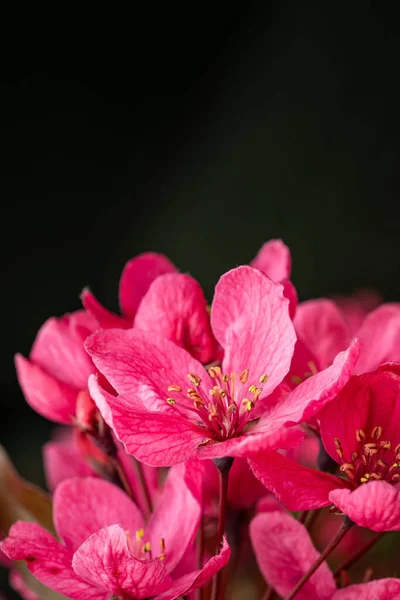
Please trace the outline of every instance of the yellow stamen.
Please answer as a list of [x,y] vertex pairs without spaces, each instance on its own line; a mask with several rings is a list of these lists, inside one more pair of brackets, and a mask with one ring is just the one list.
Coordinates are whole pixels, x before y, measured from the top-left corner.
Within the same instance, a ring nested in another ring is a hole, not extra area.
[[230,381],[229,380],[229,378],[227,374],[226,373],[223,377],[223,381],[226,382]]
[[298,376],[294,375],[290,377],[293,384],[298,385],[302,382],[302,378]]
[[181,392],[182,390],[182,388],[180,386],[176,385],[170,385],[168,388],[168,392],[174,392],[172,391]]
[[363,441],[365,438],[365,434],[363,430],[361,429],[357,429],[356,432],[356,440],[359,442]]
[[194,373],[188,373],[187,376],[190,382],[194,384],[195,386],[199,386],[201,382],[201,378],[199,376]]
[[372,431],[371,433],[371,437],[377,440],[381,437],[382,433],[382,427],[380,426],[375,426]]
[[257,389],[258,389],[256,385],[253,385],[249,387],[248,390],[249,392],[254,394]]
[[150,552],[151,550],[151,546],[150,542],[146,542],[143,547],[143,552]]
[[310,369],[311,373],[314,375],[318,373],[318,370],[316,366],[314,361],[308,361],[307,364]]
[[242,405],[245,406],[246,410],[249,411],[255,406],[253,401],[247,398],[244,398],[242,402]]
[[268,376],[269,375],[265,374],[261,376],[259,380],[260,383],[264,383],[268,380]]
[[371,478],[375,480],[378,480],[382,479],[382,475],[380,474],[378,474],[374,472],[371,474]]
[[385,441],[381,441],[379,446],[385,450],[391,450],[391,442],[387,440]]
[[166,402],[170,405],[174,405],[176,404],[176,400],[174,398],[170,397],[166,399]]
[[365,476],[360,478],[361,483],[365,483],[368,482],[371,477],[372,476],[368,473],[366,473]]
[[210,367],[208,370],[208,372],[210,376],[210,377],[215,378],[217,377],[217,375],[214,367]]
[[383,460],[379,458],[378,460],[377,458],[377,465],[381,466],[382,468],[386,468],[387,466],[387,465]]
[[241,374],[239,379],[244,385],[247,382],[249,374],[249,370],[247,369],[245,369]]
[[136,540],[139,542],[142,538],[143,540],[144,534],[144,529],[142,528],[138,530],[137,530],[135,534],[136,536]]

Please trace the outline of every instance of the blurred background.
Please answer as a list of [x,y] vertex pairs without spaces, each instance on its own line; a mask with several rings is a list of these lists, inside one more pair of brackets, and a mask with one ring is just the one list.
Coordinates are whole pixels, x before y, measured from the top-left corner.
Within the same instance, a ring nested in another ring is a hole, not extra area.
[[43,483],[40,452],[53,427],[26,406],[15,377],[13,355],[18,351],[27,356],[37,331],[47,317],[78,309],[80,292],[86,284],[110,309],[117,309],[117,286],[122,267],[129,258],[148,249],[166,253],[177,266],[199,278],[211,300],[213,287],[224,270],[249,261],[264,241],[279,236],[292,248],[294,280],[300,299],[349,292],[362,285],[380,290],[386,300],[400,300],[399,219],[399,70],[400,48],[398,19],[390,3],[366,2],[338,3],[284,2],[247,3],[245,7],[195,5],[134,8],[135,13],[94,14],[81,12],[35,13],[3,20],[1,96],[2,281],[1,400],[0,437],[21,473],[32,481]]

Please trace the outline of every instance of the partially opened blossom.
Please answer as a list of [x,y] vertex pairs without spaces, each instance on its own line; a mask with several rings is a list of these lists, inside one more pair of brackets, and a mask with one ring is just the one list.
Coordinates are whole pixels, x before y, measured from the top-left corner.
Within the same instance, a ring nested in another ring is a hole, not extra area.
[[397,485],[400,479],[400,368],[398,364],[384,365],[374,372],[352,377],[335,400],[325,406],[319,415],[321,437],[326,451],[338,464],[340,476],[334,476],[305,467],[276,453],[266,452],[256,458],[251,464],[255,473],[269,490],[273,492],[291,510],[301,510],[333,505],[337,511],[345,514],[358,525],[377,531],[400,530],[400,493]]
[[338,393],[351,375],[358,353],[357,342],[338,356],[331,367],[303,383],[278,401],[273,394],[289,370],[295,341],[295,335],[282,285],[274,282],[255,269],[244,266],[224,274],[217,285],[211,311],[211,323],[214,335],[224,351],[222,366],[206,369],[186,351],[167,340],[136,330],[100,330],[88,339],[86,346],[96,365],[118,393],[117,398],[106,392],[94,377],[90,377],[90,391],[104,417],[131,454],[148,464],[166,466],[183,461],[197,452],[201,458],[241,456],[267,448],[289,447],[303,439],[297,428],[286,427],[309,419]]
[[[315,549],[305,526],[300,523],[289,514],[281,511],[276,511],[272,508],[270,512],[257,515],[250,524],[250,534],[257,561],[261,571],[266,580],[282,597],[286,597],[319,557],[319,553]],[[378,580],[358,585],[352,585],[338,591],[333,575],[325,561],[320,566],[295,596],[296,600],[394,600],[400,593],[400,579],[391,578]]]
[[381,363],[400,360],[400,303],[385,303],[365,315],[359,327],[355,331],[349,326],[346,315],[333,300],[325,299],[318,299],[304,302],[298,305],[294,320],[294,324],[298,338],[288,380],[292,385],[296,385],[305,378],[309,377],[331,365],[337,353],[347,348],[352,338],[356,337],[360,342],[360,355],[354,370],[355,375],[376,369]]
[[34,410],[51,421],[66,424],[72,424],[77,410],[78,399],[85,400],[81,392],[86,392],[89,374],[96,372],[94,365],[84,348],[84,341],[97,327],[96,321],[84,311],[77,311],[59,318],[54,317],[47,320],[40,329],[37,335],[28,359],[17,353],[15,359],[18,379],[26,400]]
[[147,524],[138,508],[120,489],[105,481],[99,479],[87,478],[66,480],[58,486],[54,496],[54,520],[60,542],[35,523],[17,522],[11,529],[8,537],[2,544],[2,551],[13,560],[25,560],[31,572],[43,583],[53,590],[77,600],[108,600],[113,594],[128,600],[133,600],[155,596],[164,600],[172,599],[189,592],[205,582],[217,571],[225,565],[229,557],[229,549],[225,541],[220,555],[211,558],[202,568],[176,579],[171,576],[187,551],[192,545],[201,514],[201,475],[196,463],[174,467],[169,473],[162,495]]

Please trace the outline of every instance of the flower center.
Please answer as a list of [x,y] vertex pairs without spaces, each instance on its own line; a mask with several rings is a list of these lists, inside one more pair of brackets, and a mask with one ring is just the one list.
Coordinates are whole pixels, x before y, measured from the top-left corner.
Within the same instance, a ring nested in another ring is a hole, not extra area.
[[[135,544],[133,541],[130,533],[127,529],[125,532],[127,538],[128,546],[131,552],[134,557],[142,560],[151,559],[153,558],[153,552],[149,541],[144,542],[145,533],[143,527],[135,532]],[[164,538],[160,538],[160,543],[161,553],[157,556],[160,560],[164,561],[166,557],[165,548],[165,542]]]
[[368,435],[361,429],[357,429],[355,435],[357,443],[357,449],[351,454],[351,462],[347,462],[343,453],[342,445],[339,439],[335,438],[335,446],[341,462],[340,471],[346,475],[348,479],[358,485],[366,483],[373,480],[384,480],[390,483],[395,484],[399,482],[400,476],[400,443],[393,449],[391,441],[387,440],[381,440],[382,432],[382,426],[375,426]]
[[[166,402],[181,414],[187,417],[187,412],[196,415],[196,422],[199,426],[207,428],[214,439],[220,441],[236,436],[240,433],[247,422],[251,420],[250,415],[264,389],[257,384],[268,381],[268,375],[264,374],[257,378],[257,383],[248,386],[249,374],[249,369],[244,369],[238,378],[237,373],[224,374],[219,366],[213,366],[208,369],[210,380],[204,383],[196,373],[188,373],[187,377],[192,386],[187,389],[185,393],[180,385],[170,385],[167,392],[175,395],[166,397]],[[190,404],[186,401],[189,397]]]

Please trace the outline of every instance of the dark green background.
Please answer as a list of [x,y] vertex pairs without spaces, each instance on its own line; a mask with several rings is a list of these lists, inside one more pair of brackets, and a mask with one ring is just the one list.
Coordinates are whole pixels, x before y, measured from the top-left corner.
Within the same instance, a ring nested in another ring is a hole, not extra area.
[[118,275],[127,259],[144,250],[165,251],[178,266],[201,279],[209,297],[221,272],[250,260],[264,240],[281,236],[293,251],[293,278],[301,299],[351,290],[360,285],[378,288],[388,300],[400,299],[399,222],[399,24],[393,4],[365,2],[266,2],[239,7],[203,5],[135,8],[135,14],[50,14],[51,26],[38,14],[6,23],[1,86],[1,130],[3,154],[1,163],[2,235],[1,439],[26,477],[41,482],[40,449],[51,427],[25,405],[14,374],[13,355],[17,350],[27,355],[39,327],[47,317],[78,309],[80,290],[88,284],[109,307],[116,308]]

